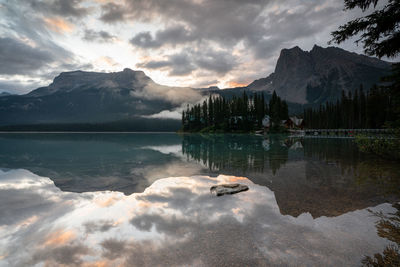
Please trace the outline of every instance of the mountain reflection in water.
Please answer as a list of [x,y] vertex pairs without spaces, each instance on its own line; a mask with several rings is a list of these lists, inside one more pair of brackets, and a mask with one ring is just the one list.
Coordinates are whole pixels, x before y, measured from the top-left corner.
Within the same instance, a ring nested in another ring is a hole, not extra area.
[[[143,192],[129,195],[110,191],[78,193],[61,192],[49,178],[37,176],[29,171],[21,170],[0,171],[0,248],[0,266],[31,266],[37,264],[48,266],[62,265],[107,266],[172,266],[176,265],[243,266],[299,265],[304,266],[345,266],[358,265],[363,256],[380,251],[389,242],[375,234],[375,224],[378,219],[365,209],[350,212],[334,217],[320,217],[315,219],[307,212],[297,217],[282,215],[272,191],[266,187],[258,185],[243,177],[220,175],[216,177],[203,176],[166,178],[157,180]],[[239,182],[249,186],[249,191],[230,196],[214,197],[208,191],[213,184]],[[382,204],[373,208],[373,211],[394,212],[390,204]]]
[[0,134],[0,168],[16,169],[21,168],[26,169],[40,176],[48,177],[63,191],[86,192],[110,190],[123,192],[126,196],[136,192],[142,192],[155,181],[161,178],[200,175],[216,176],[220,174],[246,177],[257,184],[266,186],[273,191],[282,214],[296,216],[309,211],[314,218],[322,216],[337,216],[347,212],[365,208],[396,200],[400,189],[400,170],[396,163],[383,161],[368,157],[358,152],[352,140],[340,139],[309,139],[289,138],[285,136],[271,136],[267,138],[251,135],[183,135],[159,133],[140,133],[136,134]]

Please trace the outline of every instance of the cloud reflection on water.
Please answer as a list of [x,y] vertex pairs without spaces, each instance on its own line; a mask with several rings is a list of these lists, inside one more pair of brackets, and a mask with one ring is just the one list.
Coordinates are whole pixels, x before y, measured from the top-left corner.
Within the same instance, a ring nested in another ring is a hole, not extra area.
[[[0,266],[29,266],[37,264],[53,265],[90,266],[172,266],[180,265],[219,266],[286,265],[325,266],[358,265],[363,255],[371,254],[381,250],[388,242],[375,234],[375,218],[365,209],[347,213],[331,218],[322,216],[314,220],[308,212],[295,217],[281,214],[273,192],[266,187],[255,184],[246,178],[220,175],[216,177],[202,176],[165,178],[156,181],[142,193],[136,193],[126,196],[122,193],[109,191],[78,193],[61,192],[49,178],[41,177],[28,171],[19,169],[0,172]],[[216,184],[239,181],[249,186],[250,190],[239,194],[217,198],[209,193],[209,187]],[[387,212],[393,210],[389,204],[382,204],[372,209]]]
[[264,137],[241,134],[212,134],[204,135],[194,134],[182,135],[165,133],[69,134],[71,133],[9,134],[3,133],[0,137],[0,168],[17,169],[26,169],[40,176],[49,177],[61,191],[83,192],[102,191],[109,190],[122,192],[126,195],[143,191],[156,180],[167,177],[202,175],[216,176],[220,174],[246,177],[257,184],[266,186],[273,191],[281,213],[296,217],[308,211],[315,218],[323,216],[337,216],[347,212],[365,208],[383,203],[398,201],[400,170],[395,163],[368,157],[357,150],[355,144],[350,139],[292,138],[282,135]]

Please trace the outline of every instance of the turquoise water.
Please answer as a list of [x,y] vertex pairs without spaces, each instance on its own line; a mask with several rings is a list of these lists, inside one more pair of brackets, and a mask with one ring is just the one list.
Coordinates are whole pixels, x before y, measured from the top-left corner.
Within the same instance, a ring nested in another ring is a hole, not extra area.
[[[396,163],[377,159],[360,153],[350,139],[302,139],[283,136],[225,135],[184,135],[160,133],[114,134],[0,134],[0,237],[0,266],[62,265],[111,266],[171,266],[176,265],[215,266],[274,265],[305,266],[358,266],[364,256],[383,251],[390,241],[377,235],[375,224],[378,220],[370,211],[394,212],[391,203],[398,201],[400,171]],[[241,182],[249,186],[249,191],[233,195],[217,197],[210,194],[209,189],[213,184]]]

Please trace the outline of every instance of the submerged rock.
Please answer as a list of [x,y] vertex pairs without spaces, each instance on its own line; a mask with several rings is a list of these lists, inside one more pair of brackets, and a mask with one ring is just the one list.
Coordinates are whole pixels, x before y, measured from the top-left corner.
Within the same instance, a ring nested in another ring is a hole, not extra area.
[[243,191],[247,191],[249,189],[248,186],[241,184],[219,184],[221,185],[216,185],[211,187],[210,190],[211,193],[216,194],[216,196],[221,196],[227,194],[233,194],[238,193]]

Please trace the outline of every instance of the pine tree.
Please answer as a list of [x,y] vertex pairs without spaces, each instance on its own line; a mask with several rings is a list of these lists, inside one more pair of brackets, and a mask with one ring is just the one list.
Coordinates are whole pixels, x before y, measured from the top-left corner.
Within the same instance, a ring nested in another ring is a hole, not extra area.
[[215,125],[214,124],[213,116],[214,117],[213,100],[211,94],[209,97],[208,104],[208,118],[209,126]]
[[[339,27],[337,31],[332,32],[333,39],[331,41],[339,44],[354,36],[361,36],[357,39],[357,43],[362,42],[366,54],[381,57],[385,56],[390,57],[396,57],[400,52],[399,38],[400,34],[400,2],[397,0],[387,0],[384,7],[380,10],[376,10],[369,15],[355,19]],[[375,9],[379,0],[345,0],[345,10],[351,10],[355,8],[360,8],[364,13],[372,4]]]

